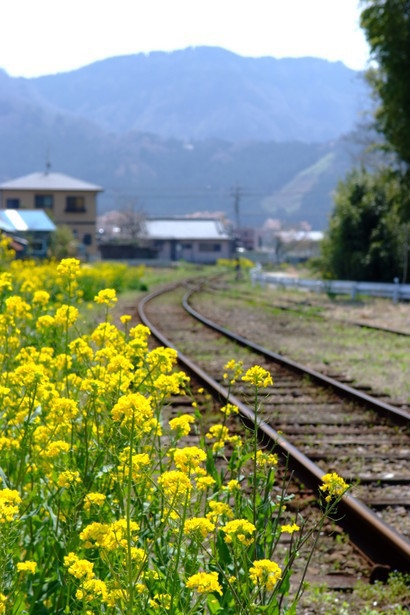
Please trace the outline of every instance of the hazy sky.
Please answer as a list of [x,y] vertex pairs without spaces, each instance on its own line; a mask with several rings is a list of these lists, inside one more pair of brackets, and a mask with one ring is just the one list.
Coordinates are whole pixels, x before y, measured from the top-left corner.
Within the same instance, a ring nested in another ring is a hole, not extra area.
[[344,62],[348,66],[357,70],[365,69],[368,58],[368,47],[359,24],[359,0],[0,0],[0,21],[2,25],[0,39],[0,65],[9,75],[30,77],[72,70],[107,57],[160,50],[167,51],[202,45],[222,47],[244,56],[300,57],[309,56]]

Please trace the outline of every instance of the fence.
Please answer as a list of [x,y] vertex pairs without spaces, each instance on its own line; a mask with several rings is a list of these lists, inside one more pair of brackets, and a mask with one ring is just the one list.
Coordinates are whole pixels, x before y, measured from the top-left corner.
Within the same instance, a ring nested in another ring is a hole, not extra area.
[[271,285],[290,288],[306,289],[313,292],[324,293],[331,295],[346,294],[350,295],[353,300],[359,295],[388,298],[392,299],[395,304],[401,301],[410,301],[410,284],[400,284],[396,277],[393,283],[380,283],[330,280],[303,279],[280,273],[273,273],[263,272],[260,268],[256,267],[250,273],[253,286],[257,284],[262,286]]

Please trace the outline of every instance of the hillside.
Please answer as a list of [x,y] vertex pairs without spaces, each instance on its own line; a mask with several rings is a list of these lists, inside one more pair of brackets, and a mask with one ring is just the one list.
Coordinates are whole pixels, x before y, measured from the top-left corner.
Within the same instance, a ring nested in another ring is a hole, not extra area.
[[49,157],[53,169],[103,186],[106,190],[99,198],[100,212],[132,205],[152,216],[221,211],[233,218],[232,187],[241,187],[241,221],[243,225],[260,226],[270,216],[292,223],[303,220],[320,229],[325,228],[332,204],[331,193],[353,162],[343,136],[354,128],[364,91],[359,76],[341,64],[308,58],[297,60],[249,59],[218,49],[199,48],[176,52],[111,58],[76,71],[34,79],[11,78],[0,69],[0,182],[42,169]]
[[135,130],[183,140],[222,139],[231,141],[246,140],[322,142],[337,138],[351,130],[361,111],[366,92],[362,76],[339,62],[334,63],[314,58],[289,59],[259,58],[246,58],[219,48],[198,47],[170,53],[158,52],[111,58],[68,73],[37,78],[33,82],[39,93],[58,108],[95,122],[108,131],[119,133]]

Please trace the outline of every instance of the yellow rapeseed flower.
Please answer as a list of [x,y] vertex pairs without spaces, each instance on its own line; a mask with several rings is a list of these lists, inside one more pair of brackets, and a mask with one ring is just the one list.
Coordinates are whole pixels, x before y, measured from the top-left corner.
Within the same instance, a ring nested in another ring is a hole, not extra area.
[[154,349],[147,354],[146,360],[151,369],[155,368],[157,370],[161,373],[166,373],[170,372],[175,365],[177,360],[177,353],[176,349],[160,347]]
[[170,420],[169,423],[171,430],[176,431],[182,436],[188,435],[190,431],[190,424],[194,423],[195,421],[194,417],[189,414],[184,414],[182,415]]
[[258,450],[256,454],[256,466],[264,468],[268,466],[276,466],[278,463],[278,457],[276,454],[272,454],[264,452],[265,451]]
[[243,361],[236,361],[232,359],[225,364],[224,368],[229,373],[224,373],[223,376],[224,380],[229,380],[229,384],[234,384],[243,373]]
[[206,573],[204,572],[200,572],[189,577],[186,583],[187,588],[195,589],[199,593],[208,593],[217,592],[222,595],[222,589],[218,581],[218,576],[217,572]]
[[17,570],[21,572],[25,572],[36,573],[37,563],[33,561],[24,561],[26,562],[21,562],[17,563]]
[[206,460],[206,452],[198,447],[194,446],[190,446],[192,447],[177,448],[170,451],[174,462],[177,469],[187,473],[198,473],[198,470],[202,471],[200,464]]
[[212,521],[224,516],[231,518],[235,515],[234,514],[231,508],[228,504],[211,500],[209,504],[210,511],[205,516]]
[[75,280],[78,276],[80,272],[80,266],[81,264],[79,260],[75,258],[66,258],[61,260],[61,261],[57,267],[57,272],[63,277],[70,280]]
[[244,519],[237,519],[228,522],[220,529],[226,534],[225,539],[225,543],[232,543],[238,541],[246,546],[248,546],[253,543],[254,539],[253,535],[257,528],[250,522]]
[[300,527],[295,523],[286,525],[281,525],[281,533],[287,533],[291,534],[295,532],[300,530]]
[[13,288],[13,277],[11,273],[7,272],[4,272],[0,273],[0,291],[6,290],[10,290],[10,292]]
[[[80,534],[80,538],[85,544],[85,548],[92,548],[96,547],[110,551],[121,548],[127,548],[128,544],[126,537],[128,528],[126,519],[120,519],[109,524],[94,522],[87,526]],[[129,530],[133,533],[132,538],[133,543],[138,538],[137,533],[140,529],[137,522],[131,521],[129,525]]]
[[38,305],[43,306],[47,305],[50,299],[50,295],[47,291],[43,290],[36,290],[33,295],[32,301],[34,305]]
[[179,495],[184,495],[190,492],[192,487],[191,481],[185,472],[175,470],[171,470],[163,473],[158,479],[158,483],[162,488],[167,496],[172,499]]
[[54,325],[55,321],[54,322],[54,317],[48,314],[44,315],[42,315],[37,319],[36,326],[37,329],[45,329],[49,328]]
[[253,561],[253,566],[249,570],[249,574],[250,578],[254,584],[265,588],[269,591],[274,589],[275,586],[280,579],[282,573],[281,569],[276,562],[265,559],[260,560]]
[[228,482],[226,486],[227,491],[232,492],[237,491],[241,489],[241,486],[238,480],[234,479],[233,479],[229,481]]
[[204,538],[215,529],[215,524],[205,517],[193,517],[193,518],[186,520],[184,524],[184,533],[190,535],[198,535]]
[[93,569],[95,565],[87,560],[80,559],[75,553],[71,552],[66,556],[64,558],[64,564],[68,569],[69,574],[73,576],[78,579],[92,579],[95,575]]
[[103,602],[107,602],[108,596],[108,590],[106,585],[104,581],[98,579],[92,578],[94,579],[88,579],[82,582],[81,587],[77,590],[76,595],[77,599],[87,601],[85,602],[90,602],[97,599],[101,600]]
[[269,372],[265,369],[260,366],[256,365],[247,370],[242,379],[244,382],[248,382],[254,386],[258,388],[262,387],[264,388],[269,386],[273,384],[272,378]]
[[220,408],[220,412],[226,416],[229,416],[233,414],[238,414],[239,410],[238,407],[230,403],[229,403],[224,406]]
[[333,498],[337,498],[342,496],[347,490],[350,486],[336,473],[327,473],[322,478],[323,485],[319,487],[321,491],[329,493],[325,498],[328,503]]
[[48,444],[48,445],[42,452],[45,458],[54,458],[58,456],[62,453],[66,453],[71,449],[70,444],[64,441],[55,441]]
[[56,325],[67,326],[71,326],[77,321],[79,314],[79,310],[74,306],[64,304],[56,310],[54,318],[54,322]]
[[93,504],[94,505],[100,507],[103,505],[106,499],[106,495],[98,492],[89,492],[89,493],[85,495],[84,502],[84,506],[85,510],[89,510]]
[[142,431],[147,432],[148,421],[153,418],[153,412],[150,400],[138,392],[121,396],[118,401],[111,410],[111,416],[115,422],[121,422],[121,425],[130,425],[134,419],[134,426],[139,425],[142,429]]
[[58,487],[63,488],[68,488],[82,482],[78,471],[64,471],[58,476],[57,483]]
[[19,296],[15,295],[10,297],[6,299],[5,304],[6,307],[5,312],[8,315],[12,315],[13,317],[31,319],[31,306]]
[[203,491],[213,486],[216,482],[210,475],[203,475],[205,476],[200,476],[196,478],[196,486],[198,490]]
[[5,489],[0,490],[0,523],[10,522],[14,520],[15,517],[18,513],[19,509],[18,507],[22,500],[19,494],[16,490],[12,490],[8,488],[3,488]]
[[94,298],[95,303],[107,305],[109,307],[113,307],[117,301],[116,290],[111,288],[107,288],[98,292],[98,293]]

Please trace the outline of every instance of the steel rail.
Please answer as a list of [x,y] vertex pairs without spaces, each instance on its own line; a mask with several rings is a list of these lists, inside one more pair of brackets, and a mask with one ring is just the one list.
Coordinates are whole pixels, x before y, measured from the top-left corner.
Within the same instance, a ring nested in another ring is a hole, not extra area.
[[[364,504],[349,494],[344,495],[338,509],[345,516],[337,521],[345,530],[356,547],[373,563],[375,570],[387,568],[401,572],[410,572],[410,541],[383,522]],[[151,323],[144,310],[145,306],[155,298],[180,286],[179,282],[148,294],[143,297],[138,305],[138,315],[142,322],[148,327],[155,338],[165,346],[175,349],[178,353],[178,361],[187,370],[198,378],[219,397],[237,406],[244,421],[255,428],[256,417],[252,409],[243,403],[224,388],[200,367],[183,354],[179,352],[177,348],[160,330]],[[259,421],[256,426],[259,438],[265,446],[274,449],[282,456],[289,460],[290,466],[297,476],[311,488],[317,490],[322,483],[323,470],[302,453],[264,421]]]

